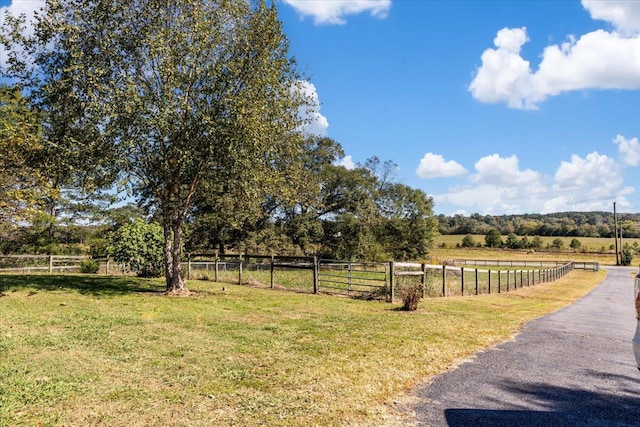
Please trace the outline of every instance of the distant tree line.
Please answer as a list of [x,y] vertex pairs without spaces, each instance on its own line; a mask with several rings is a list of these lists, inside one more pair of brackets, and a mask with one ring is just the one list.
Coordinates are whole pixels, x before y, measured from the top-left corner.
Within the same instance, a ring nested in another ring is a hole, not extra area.
[[[504,215],[499,216],[474,214],[470,216],[456,215],[450,216],[438,215],[439,231],[442,235],[460,234],[484,235],[491,230],[497,230],[501,235],[532,236],[585,237],[602,237],[611,238],[615,236],[614,217],[613,212],[562,212],[564,213],[538,214]],[[618,226],[622,233],[623,237],[640,237],[640,214],[618,214]]]

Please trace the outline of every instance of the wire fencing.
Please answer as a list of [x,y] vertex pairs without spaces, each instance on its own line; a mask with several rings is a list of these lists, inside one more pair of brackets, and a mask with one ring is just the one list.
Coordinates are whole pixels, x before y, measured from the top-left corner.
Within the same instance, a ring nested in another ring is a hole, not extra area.
[[[419,287],[423,297],[463,296],[506,292],[560,279],[575,269],[599,271],[599,264],[595,262],[549,261],[461,260],[450,260],[441,265],[406,262],[358,262],[322,259],[316,257],[232,254],[192,254],[187,255],[187,262],[183,264],[185,278],[189,280],[211,280],[217,282],[250,285],[308,293],[324,293],[356,298],[383,300],[392,303],[406,288]],[[0,255],[0,272],[27,273],[55,273],[80,272],[82,261],[91,259],[99,264],[98,274],[129,274],[127,265],[115,263],[108,257],[92,258],[85,256],[32,255]]]

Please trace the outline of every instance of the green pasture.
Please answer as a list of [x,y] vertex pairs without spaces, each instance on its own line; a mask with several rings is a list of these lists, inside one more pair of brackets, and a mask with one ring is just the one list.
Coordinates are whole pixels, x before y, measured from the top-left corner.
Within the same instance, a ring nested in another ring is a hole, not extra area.
[[[601,238],[578,237],[582,247],[578,250],[573,250],[569,246],[573,237],[541,237],[545,248],[539,250],[526,250],[496,249],[483,247],[479,248],[467,248],[455,247],[462,243],[463,235],[441,235],[437,239],[433,248],[430,252],[430,263],[441,263],[456,259],[496,260],[501,259],[507,259],[525,261],[564,261],[597,262],[603,265],[616,265],[616,259],[615,250],[611,250],[610,246],[615,244],[613,239]],[[564,241],[564,250],[560,251],[550,249],[546,249],[546,245],[551,243],[558,238]],[[484,244],[484,235],[472,235],[475,241]],[[640,245],[640,239],[633,239],[623,239],[623,243],[628,243],[632,245],[636,242]],[[631,264],[636,265],[636,259]],[[638,260],[638,255],[633,257]],[[503,236],[504,241],[507,236]]]
[[[611,252],[615,258],[615,252],[611,249],[611,245],[615,245],[615,241],[613,238],[589,237],[569,237],[547,236],[540,236],[543,243],[543,251],[548,244],[550,247],[555,239],[559,239],[563,241],[564,245],[564,251],[569,253],[578,252]],[[448,248],[455,248],[457,244],[461,244],[465,235],[439,235],[436,240],[435,246],[438,247],[444,244]],[[573,239],[578,239],[582,245],[578,251],[574,251],[570,248],[570,244]],[[471,235],[475,242],[484,245],[485,239],[485,235]],[[632,245],[637,242],[640,246],[640,239],[636,238],[623,238],[623,242]],[[503,241],[506,241],[507,236],[502,236]],[[529,240],[536,236],[528,236]],[[523,236],[517,236],[519,241]]]
[[403,312],[394,304],[207,281],[190,281],[191,297],[165,297],[162,280],[81,275],[0,275],[0,426],[150,426],[231,426],[370,425],[396,418],[390,403],[419,382],[450,368],[481,349],[513,337],[524,322],[564,306],[585,294],[603,278],[604,272],[575,271],[561,280],[498,295],[426,299],[417,312]]

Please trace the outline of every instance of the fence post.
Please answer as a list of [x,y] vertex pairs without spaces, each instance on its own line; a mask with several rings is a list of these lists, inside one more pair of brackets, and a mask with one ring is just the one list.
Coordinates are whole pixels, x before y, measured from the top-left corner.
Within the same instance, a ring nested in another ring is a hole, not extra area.
[[464,267],[460,267],[461,275],[461,295],[464,296]]
[[215,283],[216,282],[218,282],[219,276],[219,258],[217,253],[215,256],[214,276]]
[[501,291],[501,270],[498,270],[498,292],[500,295]]
[[422,275],[421,279],[422,289],[422,297],[425,298],[426,298],[426,285],[427,279],[426,281],[427,271],[426,264],[424,263],[421,264]]
[[442,297],[446,297],[446,265],[443,265],[442,276]]
[[394,263],[392,260],[390,263],[390,268],[389,270],[390,274],[390,278],[389,285],[390,283],[389,290],[389,298],[388,302],[392,303],[394,299],[395,273]]
[[475,272],[475,295],[478,295],[478,270],[476,267]]
[[274,255],[271,256],[270,269],[270,287],[273,288],[274,288]]
[[507,285],[506,289],[508,293],[509,292],[510,270],[507,270],[506,273]]
[[488,270],[488,293],[490,296],[491,292],[491,270]]
[[520,281],[521,289],[524,285],[524,281],[523,278],[524,272],[522,269],[520,272]]
[[187,280],[190,280],[191,278],[191,267],[192,269],[191,260],[191,253],[189,253],[187,254],[188,258],[188,267],[187,276]]
[[238,275],[239,285],[242,285],[242,270],[243,256],[241,253],[238,257],[238,271],[239,271]]
[[49,273],[52,273],[53,271],[53,255],[50,254],[49,257]]
[[109,254],[107,254],[106,257],[106,261],[105,274],[108,275],[109,275],[110,259]]
[[318,284],[319,276],[319,264],[318,257],[314,255],[313,260],[313,293],[316,294],[318,293],[318,289],[319,283]]
[[532,272],[532,286],[535,286],[535,275],[536,271],[534,269]]

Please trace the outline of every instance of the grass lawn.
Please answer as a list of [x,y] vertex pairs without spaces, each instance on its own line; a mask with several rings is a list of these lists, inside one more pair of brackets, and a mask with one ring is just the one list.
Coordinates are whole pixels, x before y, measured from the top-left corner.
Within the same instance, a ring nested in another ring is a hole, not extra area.
[[575,271],[559,281],[518,290],[509,294],[427,299],[416,313],[396,310],[401,305],[198,281],[188,283],[195,296],[182,298],[162,296],[162,280],[77,275],[41,276],[0,275],[0,426],[142,426],[375,425],[391,412],[385,404],[420,382],[451,367],[481,349],[514,336],[524,322],[557,309],[581,297],[603,279],[605,272]]

